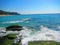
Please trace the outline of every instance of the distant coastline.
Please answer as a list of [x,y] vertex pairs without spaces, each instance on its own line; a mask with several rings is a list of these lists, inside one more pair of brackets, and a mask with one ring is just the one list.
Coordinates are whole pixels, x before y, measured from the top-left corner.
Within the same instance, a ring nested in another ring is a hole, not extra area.
[[0,16],[11,15],[21,15],[19,13],[15,12],[9,12],[1,10],[0,11]]

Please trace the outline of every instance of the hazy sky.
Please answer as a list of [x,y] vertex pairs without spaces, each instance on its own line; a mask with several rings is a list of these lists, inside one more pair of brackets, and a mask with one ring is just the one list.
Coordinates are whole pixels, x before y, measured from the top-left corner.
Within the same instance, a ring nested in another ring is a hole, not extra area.
[[1,10],[10,11],[14,11],[15,13],[15,11],[20,13],[23,14],[34,14],[47,13],[60,13],[60,0],[0,0],[0,8]]

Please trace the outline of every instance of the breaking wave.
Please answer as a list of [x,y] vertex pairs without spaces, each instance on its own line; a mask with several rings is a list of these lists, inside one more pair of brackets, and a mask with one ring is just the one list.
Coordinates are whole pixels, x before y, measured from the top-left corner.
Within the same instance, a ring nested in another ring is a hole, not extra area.
[[60,42],[60,31],[53,30],[48,28],[41,25],[40,28],[40,30],[39,31],[35,31],[31,29],[26,29],[25,31],[21,31],[23,32],[22,36],[23,34],[22,44],[24,45],[25,44],[29,44],[26,42],[33,41],[38,41],[38,40],[42,41],[40,40],[45,41],[53,41]]
[[[40,26],[40,30],[37,31],[37,30],[31,28],[25,27],[23,27],[23,30],[18,32],[16,31],[13,33],[18,33],[20,34],[16,36],[19,38],[20,35],[22,35],[22,45],[27,45],[29,41],[53,41],[60,42],[60,31],[55,31],[57,30],[50,29],[42,25]],[[11,33],[12,33],[14,32],[12,31],[8,32],[8,30],[6,34]],[[0,37],[2,35],[3,37],[3,34],[0,34]],[[5,32],[5,31],[4,30],[4,32]],[[18,39],[17,39],[17,40],[18,40]]]

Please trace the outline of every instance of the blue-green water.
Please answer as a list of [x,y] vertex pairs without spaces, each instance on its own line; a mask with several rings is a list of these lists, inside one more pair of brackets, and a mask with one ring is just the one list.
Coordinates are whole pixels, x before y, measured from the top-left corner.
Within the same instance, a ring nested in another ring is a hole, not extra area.
[[49,28],[55,29],[56,30],[59,25],[60,27],[60,14],[31,14],[27,15],[18,15],[6,16],[0,16],[0,27],[5,27],[16,24],[23,26],[25,26],[36,29],[39,29],[40,26],[43,25],[48,27]]

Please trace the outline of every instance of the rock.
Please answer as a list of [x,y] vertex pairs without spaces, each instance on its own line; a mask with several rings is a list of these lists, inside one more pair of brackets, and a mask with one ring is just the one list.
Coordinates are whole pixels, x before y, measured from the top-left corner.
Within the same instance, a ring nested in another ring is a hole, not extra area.
[[5,28],[7,29],[5,30],[10,31],[20,31],[24,28],[22,26],[14,25],[10,26]]

